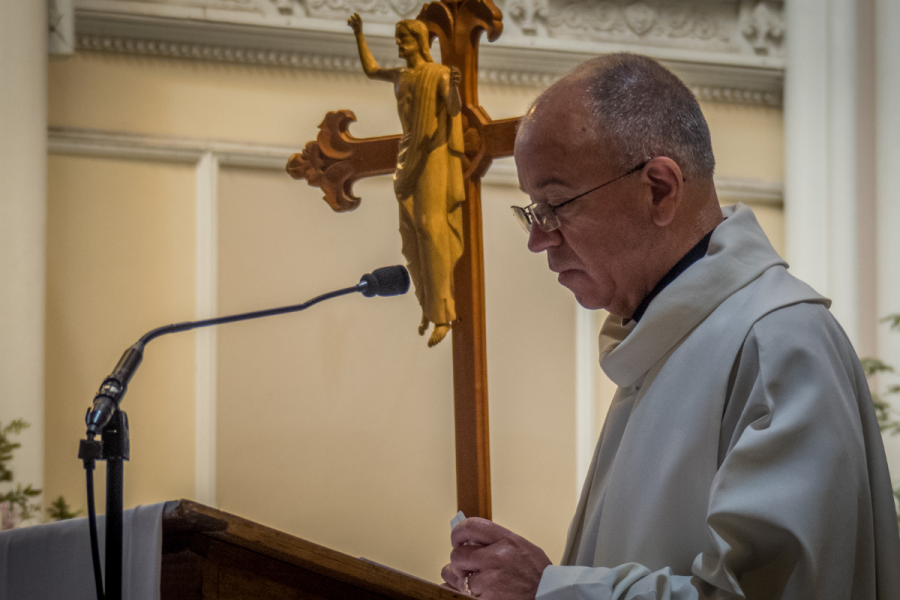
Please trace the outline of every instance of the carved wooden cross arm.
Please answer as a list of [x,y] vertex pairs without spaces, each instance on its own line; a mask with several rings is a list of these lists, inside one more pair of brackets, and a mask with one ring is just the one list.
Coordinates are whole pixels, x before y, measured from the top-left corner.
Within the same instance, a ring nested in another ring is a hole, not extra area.
[[303,152],[292,154],[285,169],[295,179],[305,179],[310,186],[319,187],[323,190],[325,200],[334,211],[343,212],[355,210],[362,200],[353,194],[352,184],[360,178],[393,173],[396,167],[400,136],[396,135],[362,139],[353,137],[348,131],[349,124],[357,120],[353,111],[344,109],[328,113],[320,125],[316,141],[308,142]]

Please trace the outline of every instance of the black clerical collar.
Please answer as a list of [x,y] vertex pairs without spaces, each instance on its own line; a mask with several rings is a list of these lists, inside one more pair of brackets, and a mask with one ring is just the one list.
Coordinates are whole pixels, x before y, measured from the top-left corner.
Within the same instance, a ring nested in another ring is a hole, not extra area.
[[667,286],[699,259],[706,255],[713,231],[710,231],[667,272],[650,292],[645,296],[630,319],[638,323],[646,311],[651,301]]

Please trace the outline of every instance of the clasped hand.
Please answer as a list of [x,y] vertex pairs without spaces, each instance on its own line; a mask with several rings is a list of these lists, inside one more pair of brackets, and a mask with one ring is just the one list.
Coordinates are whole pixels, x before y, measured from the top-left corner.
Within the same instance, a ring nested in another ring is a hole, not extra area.
[[484,600],[534,600],[543,570],[552,563],[542,549],[521,537],[489,520],[472,517],[459,524],[451,533],[452,550],[450,563],[443,568],[442,577],[448,586],[462,593],[466,593]]
[[450,84],[454,87],[458,87],[461,81],[462,75],[459,69],[455,67],[450,67]]

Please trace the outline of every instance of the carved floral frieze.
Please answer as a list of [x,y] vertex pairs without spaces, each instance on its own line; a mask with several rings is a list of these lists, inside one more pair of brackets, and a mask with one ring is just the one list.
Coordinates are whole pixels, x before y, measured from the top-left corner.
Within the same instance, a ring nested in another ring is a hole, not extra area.
[[[784,0],[493,0],[504,13],[504,34],[497,44],[483,44],[479,62],[481,83],[504,86],[544,87],[590,56],[619,49],[648,54],[668,63],[704,101],[731,102],[778,106],[781,102],[784,67]],[[399,65],[390,25],[403,18],[414,18],[426,0],[74,0],[76,12],[76,45],[79,50],[132,53],[165,57],[356,73],[359,69],[356,48],[345,22],[354,11],[373,24],[369,36],[374,51],[384,66]]]
[[423,0],[123,0],[129,2],[209,9],[254,12],[266,15],[293,16],[344,20],[354,13],[359,13],[369,20],[382,21],[394,21],[400,18],[414,18],[423,5]]
[[264,11],[264,5],[270,0],[127,0],[141,3],[180,7],[209,9],[260,12]]
[[701,7],[696,5],[655,2],[651,0],[627,3],[607,1],[597,2],[578,2],[562,5],[552,12],[547,20],[551,35],[578,31],[591,32],[596,36],[604,34],[609,35],[647,37],[665,37],[675,39],[693,38],[703,40],[729,41],[730,36],[726,26],[728,8],[723,2]]
[[512,26],[507,29],[507,35],[519,35],[537,38],[571,39],[604,42],[669,46],[702,50],[751,53],[778,56],[782,55],[783,21],[783,3],[772,0],[556,0],[505,0],[504,7]]
[[355,12],[365,16],[380,18],[387,18],[395,20],[399,18],[415,18],[423,3],[421,0],[303,0],[307,16],[325,18],[345,18]]
[[775,47],[780,50],[784,35],[784,22],[782,6],[776,6],[772,2],[758,1],[760,2],[746,2],[740,21],[741,25],[741,32],[756,54],[763,55],[770,54]]
[[[784,0],[495,0],[506,16],[506,38],[515,37],[556,40],[580,40],[607,43],[637,44],[777,57],[783,56],[784,18]],[[303,18],[344,20],[354,13],[360,13],[367,21],[388,23],[403,18],[415,18],[424,0],[118,0],[121,5],[134,3],[251,12],[276,18],[285,16]]]

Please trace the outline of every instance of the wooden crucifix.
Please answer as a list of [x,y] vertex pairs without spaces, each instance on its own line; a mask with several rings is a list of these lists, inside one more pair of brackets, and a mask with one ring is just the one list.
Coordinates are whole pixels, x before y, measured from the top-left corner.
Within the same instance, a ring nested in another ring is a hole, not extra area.
[[[440,43],[442,64],[460,70],[459,92],[463,119],[465,155],[462,160],[466,201],[462,202],[463,252],[454,271],[455,293],[457,319],[452,326],[458,506],[467,516],[491,517],[491,501],[488,418],[484,274],[481,202],[481,180],[494,158],[512,155],[518,118],[493,121],[478,103],[478,43],[483,32],[493,43],[502,33],[502,13],[491,0],[436,0],[424,6],[416,19],[426,24],[431,42],[436,37]],[[308,143],[303,152],[292,155],[286,167],[289,174],[323,190],[324,198],[335,212],[354,210],[361,200],[352,193],[352,184],[360,178],[393,173],[397,167],[400,135],[363,139],[354,138],[348,131],[349,125],[357,119],[351,110],[329,112],[321,124],[316,141]]]

